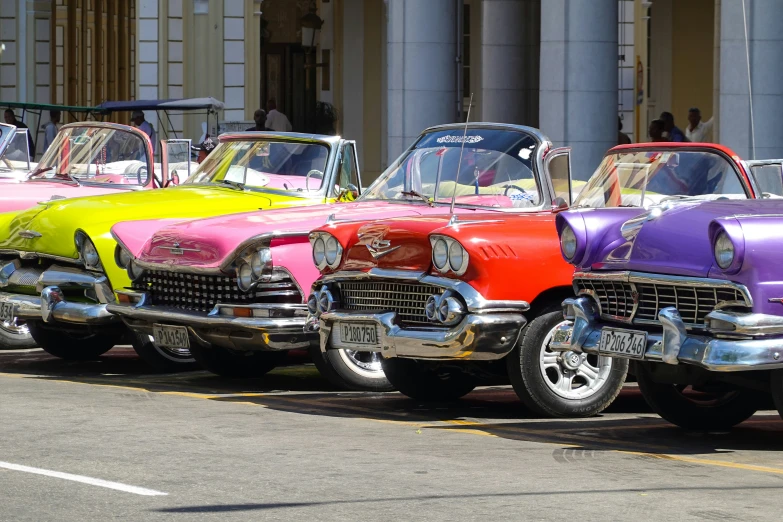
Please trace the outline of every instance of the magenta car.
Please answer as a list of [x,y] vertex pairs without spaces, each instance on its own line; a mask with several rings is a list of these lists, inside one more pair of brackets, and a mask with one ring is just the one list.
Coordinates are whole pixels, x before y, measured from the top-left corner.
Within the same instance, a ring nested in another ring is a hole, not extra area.
[[[547,187],[552,183],[548,171],[550,159],[568,153],[551,149],[551,142],[536,129],[508,125],[473,123],[468,130],[478,129],[487,146],[486,153],[476,152],[461,158],[460,142],[465,133],[465,125],[450,125],[428,128],[355,202],[249,213],[166,225],[158,221],[119,223],[111,230],[118,243],[116,258],[120,266],[126,266],[133,284],[131,289],[117,291],[120,301],[107,309],[120,316],[146,346],[135,346],[139,354],[155,351],[149,362],[160,361],[162,355],[169,361],[161,370],[195,359],[211,372],[229,376],[262,375],[276,366],[286,350],[309,348],[317,367],[332,383],[347,389],[386,390],[391,388],[381,369],[379,354],[346,350],[320,352],[318,332],[306,329],[308,292],[320,273],[314,265],[308,234],[328,222],[376,220],[402,216],[448,215],[452,196],[456,194],[458,214],[467,215],[490,209],[510,211],[533,205],[539,196],[536,179]],[[519,159],[499,163],[491,151],[498,147],[513,147],[525,144]],[[359,185],[358,165],[343,154],[344,182]],[[327,261],[338,246],[328,244],[324,246]],[[527,193],[518,186],[527,182],[532,187]]]
[[728,169],[713,178],[715,193],[724,195],[709,202],[683,197],[654,206],[641,216],[631,209],[613,208],[561,213],[557,223],[564,257],[576,266],[573,285],[578,297],[563,302],[567,323],[555,334],[551,348],[568,358],[589,354],[630,360],[642,394],[653,410],[672,423],[688,429],[727,429],[751,417],[766,402],[763,397],[771,392],[779,412],[783,415],[783,284],[778,264],[783,243],[783,200],[778,199],[732,200],[729,186],[735,173]]
[[[81,196],[99,195],[121,191],[160,188],[166,184],[166,180],[156,176],[152,162],[152,145],[146,134],[134,127],[110,123],[92,122],[81,122],[64,125],[35,168],[18,183],[6,185],[0,195],[0,212],[23,210],[34,206],[43,201]],[[12,139],[5,124],[0,131],[0,143],[5,135]],[[14,162],[3,162],[9,168],[21,164],[21,158]],[[58,165],[57,172],[66,174],[54,174],[53,165]]]

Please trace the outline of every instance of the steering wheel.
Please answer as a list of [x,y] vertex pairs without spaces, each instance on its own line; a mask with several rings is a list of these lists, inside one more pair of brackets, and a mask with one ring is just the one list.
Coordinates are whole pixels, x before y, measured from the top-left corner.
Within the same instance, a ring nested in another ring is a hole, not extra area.
[[504,189],[503,195],[508,196],[509,191],[512,190],[512,189],[521,194],[526,194],[526,191],[520,187],[516,185],[512,184],[508,184],[503,187]]
[[305,187],[308,192],[310,191],[309,187],[309,183],[311,176],[323,180],[324,177],[323,172],[316,169],[313,169],[308,172],[306,176],[306,180]]

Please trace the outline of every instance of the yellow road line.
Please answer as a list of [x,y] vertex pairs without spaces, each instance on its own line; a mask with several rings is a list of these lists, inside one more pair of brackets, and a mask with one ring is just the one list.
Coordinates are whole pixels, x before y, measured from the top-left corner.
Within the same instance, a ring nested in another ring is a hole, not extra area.
[[670,460],[705,465],[760,472],[776,474],[783,474],[783,469],[762,466],[710,459],[703,459],[699,458],[666,454],[659,454],[620,450],[612,450],[621,453],[664,460]]

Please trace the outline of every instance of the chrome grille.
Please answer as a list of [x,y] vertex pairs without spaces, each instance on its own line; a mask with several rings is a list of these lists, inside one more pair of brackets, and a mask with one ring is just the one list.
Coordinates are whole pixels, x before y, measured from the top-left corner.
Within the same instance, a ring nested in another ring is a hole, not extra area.
[[39,278],[43,272],[43,269],[21,267],[13,272],[8,279],[8,284],[14,286],[19,286],[36,287]]
[[139,280],[132,282],[132,289],[147,292],[149,304],[165,306],[193,311],[210,312],[216,304],[302,303],[302,296],[296,285],[287,274],[275,282],[258,284],[254,289],[247,293],[241,292],[238,288],[235,277],[220,275],[204,275],[165,271],[146,271]]
[[[739,288],[728,285],[722,286],[718,285],[672,284],[668,282],[634,281],[633,277],[629,281],[585,278],[575,278],[574,283],[579,295],[591,295],[600,306],[602,318],[627,322],[650,323],[658,324],[658,312],[665,307],[675,307],[680,314],[684,323],[689,327],[700,326],[704,324],[706,316],[720,304],[733,303],[739,306],[749,306],[744,294]],[[638,302],[634,310],[634,296]]]
[[348,310],[381,312],[382,311],[394,311],[402,323],[412,325],[425,325],[429,326],[441,324],[427,320],[425,313],[425,305],[427,300],[431,295],[443,293],[444,289],[426,284],[376,281],[344,281],[337,283],[340,291],[341,308]]

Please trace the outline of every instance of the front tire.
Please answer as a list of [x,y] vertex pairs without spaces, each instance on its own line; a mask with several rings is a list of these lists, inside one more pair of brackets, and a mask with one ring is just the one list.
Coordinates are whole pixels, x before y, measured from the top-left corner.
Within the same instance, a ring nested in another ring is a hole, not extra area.
[[309,350],[310,356],[318,371],[333,385],[343,390],[383,392],[395,389],[385,376],[382,366],[382,358],[378,352],[357,352],[350,350],[328,350],[323,353],[318,345],[312,345]]
[[164,373],[171,373],[191,370],[197,368],[197,364],[192,354],[189,350],[180,350],[158,347],[151,340],[150,336],[142,333],[132,332],[132,346],[141,359],[150,366],[157,372]]
[[385,374],[392,386],[408,397],[423,401],[446,401],[459,399],[472,391],[476,386],[476,380],[471,376],[458,370],[439,367],[430,363],[398,358],[391,358],[382,360],[382,367]]
[[194,359],[205,369],[220,376],[232,378],[250,378],[263,376],[285,361],[287,352],[246,352],[242,354],[234,353],[222,348],[213,346],[208,348],[195,343],[191,345],[190,351]]
[[742,389],[736,389],[717,394],[684,394],[686,386],[667,383],[655,382],[650,365],[658,363],[637,363],[636,368],[636,375],[640,391],[651,408],[664,419],[685,429],[702,430],[713,430],[728,429],[748,419],[755,413],[762,402],[759,392]]
[[60,331],[51,330],[32,322],[27,324],[31,335],[35,342],[49,354],[67,360],[81,361],[96,359],[120,342],[122,336],[109,334],[91,334],[77,335]]
[[0,323],[0,349],[24,349],[33,348],[37,346],[36,342],[33,338],[26,323],[15,321],[7,323]]
[[629,365],[628,360],[570,352],[558,353],[548,348],[555,328],[564,322],[560,311],[541,314],[527,325],[517,346],[507,357],[507,371],[514,390],[527,408],[537,414],[549,417],[587,417],[596,415],[610,405],[621,391]]

